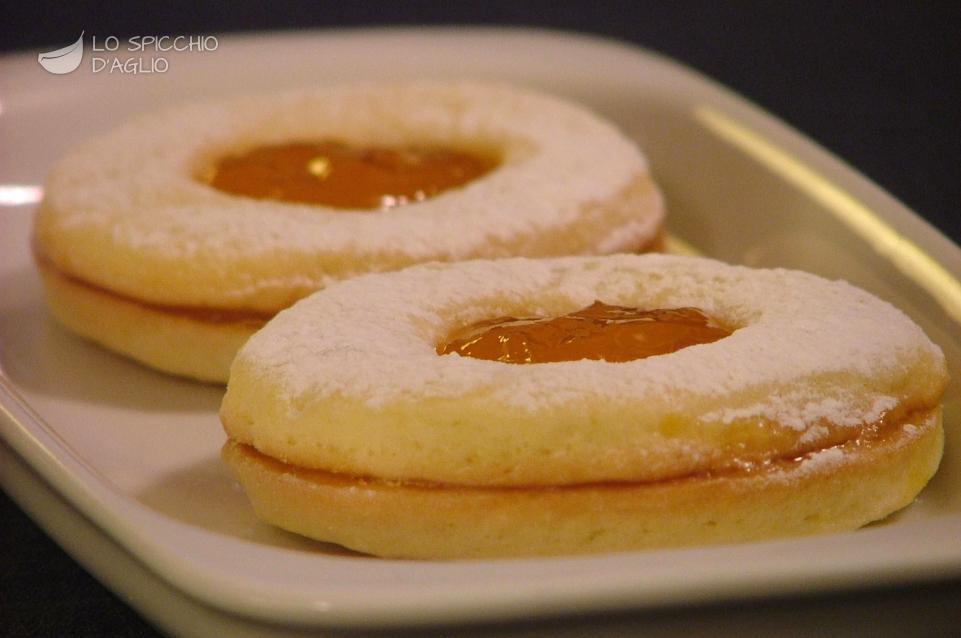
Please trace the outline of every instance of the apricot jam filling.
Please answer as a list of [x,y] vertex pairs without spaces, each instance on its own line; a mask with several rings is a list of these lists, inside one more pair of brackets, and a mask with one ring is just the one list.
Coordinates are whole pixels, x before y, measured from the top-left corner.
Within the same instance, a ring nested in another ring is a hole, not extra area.
[[323,205],[343,209],[388,209],[427,199],[447,190],[461,186],[491,171],[499,163],[492,157],[444,148],[415,148],[357,147],[331,140],[316,142],[297,142],[256,147],[243,153],[221,158],[202,179],[218,190],[251,198]]
[[476,323],[454,333],[446,344],[437,347],[437,354],[456,353],[463,356],[509,363],[543,363],[587,359],[623,362],[674,352],[689,346],[714,342],[732,333],[695,308],[641,310],[637,308],[609,305],[596,300],[592,305],[572,313],[557,317],[501,317]]

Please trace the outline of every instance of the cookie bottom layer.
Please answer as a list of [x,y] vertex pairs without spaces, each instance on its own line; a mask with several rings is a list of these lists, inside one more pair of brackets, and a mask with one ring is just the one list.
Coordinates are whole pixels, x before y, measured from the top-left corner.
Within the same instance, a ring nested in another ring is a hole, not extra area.
[[244,488],[261,520],[302,535],[378,556],[431,559],[477,558],[599,553],[674,546],[727,543],[853,530],[909,505],[938,468],[943,448],[941,408],[935,408],[888,427],[878,436],[750,470],[649,483],[610,483],[551,488],[487,488],[390,482],[298,468],[273,459],[244,444],[228,441],[221,455]]
[[249,318],[237,318],[205,316],[201,313],[181,312],[147,304],[88,285],[63,274],[42,259],[37,259],[38,267],[42,276],[47,304],[55,318],[68,329],[109,349],[132,358],[153,368],[202,381],[226,383],[231,362],[239,349],[266,321]]

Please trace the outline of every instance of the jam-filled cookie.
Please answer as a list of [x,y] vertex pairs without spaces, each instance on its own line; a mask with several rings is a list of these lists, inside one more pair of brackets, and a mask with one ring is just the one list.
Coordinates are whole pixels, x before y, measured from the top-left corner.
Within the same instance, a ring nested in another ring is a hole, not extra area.
[[550,96],[505,86],[467,83],[421,83],[349,85],[200,104],[148,115],[87,143],[63,159],[49,177],[35,227],[35,251],[53,313],[70,329],[159,369],[200,379],[225,381],[236,349],[274,314],[310,292],[358,274],[399,269],[420,262],[489,257],[608,253],[651,249],[661,239],[663,212],[661,200],[640,150],[612,126],[581,107]]
[[702,259],[650,254],[532,260],[514,259],[427,265],[346,281],[309,297],[275,318],[243,347],[234,363],[220,416],[230,439],[222,452],[262,519],[300,534],[383,556],[424,557],[514,556],[615,551],[658,546],[726,542],[854,529],[908,505],[939,466],[943,439],[940,402],[947,380],[944,356],[916,325],[894,307],[844,282],[786,270],[755,270]]

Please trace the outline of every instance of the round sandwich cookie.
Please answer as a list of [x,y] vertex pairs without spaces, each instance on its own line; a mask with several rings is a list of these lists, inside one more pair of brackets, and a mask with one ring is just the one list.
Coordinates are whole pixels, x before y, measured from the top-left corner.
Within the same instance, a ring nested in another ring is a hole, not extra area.
[[706,259],[649,254],[531,260],[522,258],[427,265],[345,281],[296,303],[249,340],[235,359],[220,415],[229,439],[222,453],[262,520],[300,534],[379,556],[425,558],[505,557],[623,551],[654,547],[733,542],[856,529],[908,505],[936,471],[944,447],[940,401],[948,380],[944,356],[915,323],[892,306],[849,284],[794,271],[749,269]]
[[34,250],[52,312],[68,329],[161,370],[204,380],[225,382],[236,349],[274,314],[309,293],[358,274],[395,270],[423,262],[523,256],[534,257],[652,250],[662,239],[663,203],[639,148],[611,125],[579,105],[517,87],[465,82],[424,81],[392,84],[352,84],[202,103],[143,116],[84,144],[63,158],[51,173],[35,223]]

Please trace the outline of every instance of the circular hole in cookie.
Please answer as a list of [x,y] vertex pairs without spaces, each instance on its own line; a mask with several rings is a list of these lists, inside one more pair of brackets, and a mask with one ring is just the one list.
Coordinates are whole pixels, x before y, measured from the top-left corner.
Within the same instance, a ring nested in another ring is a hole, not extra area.
[[674,352],[693,345],[712,343],[730,335],[733,331],[699,309],[691,307],[645,310],[633,307],[611,305],[596,300],[592,305],[562,316],[550,317],[535,316],[521,317],[504,316],[480,321],[455,331],[435,349],[439,355],[456,353],[462,356],[509,363],[546,363],[587,359],[623,362]]
[[329,139],[318,141],[299,141],[265,144],[223,155],[208,165],[198,179],[223,192],[252,198],[320,205],[336,208],[360,210],[386,210],[428,199],[448,190],[461,187],[495,169],[502,159],[489,149],[439,146],[385,146],[352,144]]

